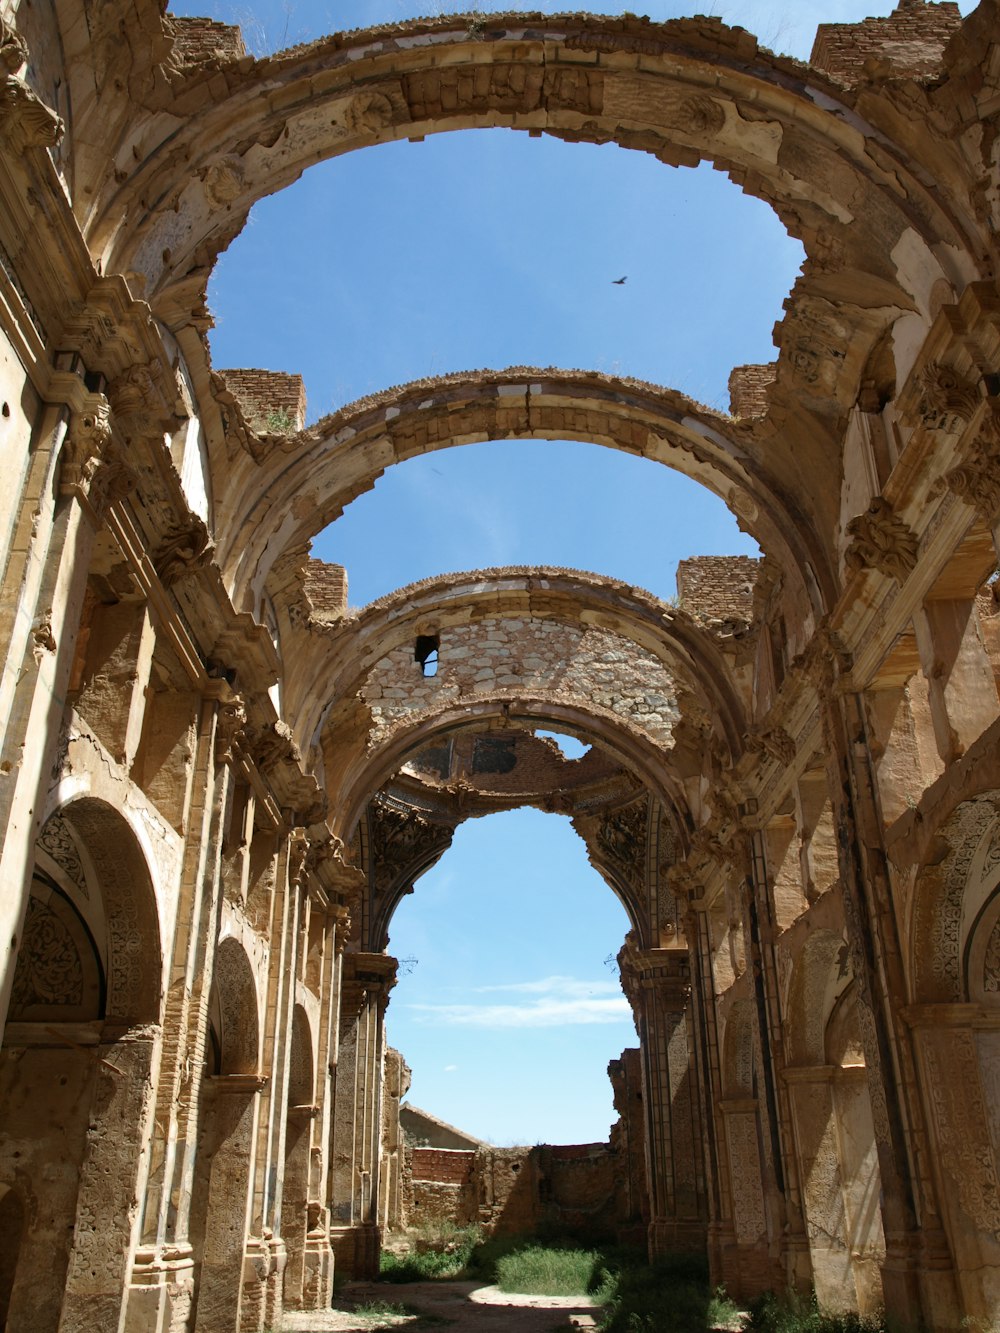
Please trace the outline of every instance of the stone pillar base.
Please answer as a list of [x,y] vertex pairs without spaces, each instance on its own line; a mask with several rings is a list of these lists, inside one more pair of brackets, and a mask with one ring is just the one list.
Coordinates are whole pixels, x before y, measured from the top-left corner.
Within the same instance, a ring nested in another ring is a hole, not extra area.
[[368,1223],[349,1227],[331,1227],[330,1242],[338,1275],[353,1280],[374,1280],[378,1278],[381,1242],[381,1231],[377,1225]]
[[333,1292],[334,1256],[329,1235],[325,1230],[306,1234],[303,1262],[303,1276],[300,1309],[314,1311],[330,1309]]
[[142,1246],[137,1250],[126,1296],[126,1310],[123,1333],[183,1333],[188,1327],[194,1292],[194,1267],[190,1246],[173,1245],[164,1247]]

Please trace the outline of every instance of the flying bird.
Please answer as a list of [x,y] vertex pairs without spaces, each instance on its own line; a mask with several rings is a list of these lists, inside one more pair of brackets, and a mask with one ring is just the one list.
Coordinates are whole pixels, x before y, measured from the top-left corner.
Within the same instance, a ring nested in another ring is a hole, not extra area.
[[627,280],[627,275],[613,281],[613,285],[624,285]]

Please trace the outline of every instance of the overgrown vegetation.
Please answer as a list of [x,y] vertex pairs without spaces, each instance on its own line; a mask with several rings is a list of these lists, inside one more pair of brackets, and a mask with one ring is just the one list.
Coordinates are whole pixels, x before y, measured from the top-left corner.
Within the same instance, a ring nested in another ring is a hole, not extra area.
[[769,1292],[760,1297],[751,1304],[745,1322],[746,1333],[886,1333],[886,1322],[884,1318],[865,1317],[853,1312],[834,1312],[820,1310],[814,1296],[803,1296],[790,1291],[779,1296]]
[[477,1228],[450,1228],[416,1237],[413,1252],[403,1256],[383,1253],[381,1274],[383,1281],[406,1282],[466,1277],[497,1285],[502,1291],[555,1296],[589,1295],[601,1308],[600,1333],[705,1333],[716,1328],[748,1333],[890,1333],[884,1320],[819,1310],[814,1297],[791,1294],[762,1296],[743,1314],[720,1287],[711,1290],[705,1257],[675,1253],[648,1264],[644,1251],[612,1244],[595,1244],[593,1239],[542,1231],[532,1236],[500,1237],[483,1241]]

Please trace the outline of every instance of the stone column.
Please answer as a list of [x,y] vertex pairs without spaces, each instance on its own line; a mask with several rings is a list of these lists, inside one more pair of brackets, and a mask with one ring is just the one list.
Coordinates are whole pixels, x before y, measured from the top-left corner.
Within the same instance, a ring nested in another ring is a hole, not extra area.
[[885,1305],[904,1324],[918,1325],[933,1309],[956,1308],[953,1276],[948,1270],[932,1180],[915,1176],[913,1161],[919,1161],[926,1136],[923,1111],[915,1094],[916,1080],[911,1051],[899,1012],[907,992],[877,786],[867,729],[865,702],[861,693],[835,689],[836,677],[850,665],[832,641],[821,661],[821,695],[826,700],[825,731],[847,933],[858,997],[858,1015],[866,1066],[882,1190],[882,1211],[886,1248],[882,1277]]
[[383,954],[357,952],[345,955],[340,1044],[337,1075],[331,1171],[331,1243],[338,1267],[353,1278],[372,1278],[377,1275],[379,1260],[378,1198],[381,1125],[381,1098],[384,1015],[389,991],[395,980],[396,960]]
[[194,1333],[231,1333],[240,1326],[245,1257],[245,1238],[249,1225],[254,1149],[260,1093],[266,1081],[256,1075],[233,1074],[210,1077],[211,1115],[218,1145],[212,1161],[203,1253],[197,1299]]
[[689,967],[687,950],[669,949],[640,950],[627,943],[619,955],[623,986],[636,1014],[642,1054],[647,1124],[647,1166],[650,1204],[649,1249],[651,1257],[678,1250],[705,1251],[708,1222],[702,1132],[692,1045],[689,1032]]
[[765,1194],[778,1214],[781,1227],[781,1258],[784,1264],[786,1285],[804,1291],[813,1283],[809,1249],[804,1224],[800,1181],[794,1151],[791,1110],[782,1074],[785,1066],[783,1023],[775,946],[779,931],[763,833],[756,829],[749,838],[747,874],[742,891],[747,960],[752,979],[756,1018],[757,1062],[763,1104],[758,1103],[762,1131],[768,1137],[761,1163]]
[[126,1287],[137,1240],[140,1199],[148,1162],[147,1141],[150,1128],[153,1079],[160,1033],[156,1027],[115,1030],[106,1027],[99,1047],[84,1158],[82,1162],[71,1253],[59,1327],[60,1333],[88,1333],[95,1329],[117,1329],[122,1314]]
[[[189,1236],[191,1200],[196,1166],[210,996],[221,903],[221,850],[229,801],[232,746],[246,715],[240,698],[207,697],[202,704],[192,780],[192,796],[181,875],[180,896],[164,1015],[164,1037],[153,1124],[150,1179],[146,1192],[141,1242],[135,1254],[125,1327],[126,1333],[143,1333],[150,1328],[183,1326],[193,1297],[193,1261]],[[215,694],[229,693],[222,682]]]
[[[903,1012],[912,1033],[942,1207],[943,1222],[950,1244],[959,1294],[958,1308],[973,1326],[991,1327],[1000,1306],[1000,1009],[985,1005],[940,1003],[911,1006]],[[927,1309],[928,1323],[935,1328],[954,1326],[957,1312],[946,1307]]]
[[301,1276],[296,1272],[291,1284],[286,1276],[286,1302],[289,1289],[300,1292],[298,1308],[312,1310],[329,1309],[333,1289],[334,1259],[330,1235],[330,1210],[328,1202],[330,1185],[330,1145],[334,1111],[334,1070],[337,1063],[342,960],[343,951],[350,933],[350,916],[345,906],[336,905],[329,908],[325,916],[320,1005],[321,1023],[316,1088],[318,1115],[312,1122],[306,1229],[303,1247]]

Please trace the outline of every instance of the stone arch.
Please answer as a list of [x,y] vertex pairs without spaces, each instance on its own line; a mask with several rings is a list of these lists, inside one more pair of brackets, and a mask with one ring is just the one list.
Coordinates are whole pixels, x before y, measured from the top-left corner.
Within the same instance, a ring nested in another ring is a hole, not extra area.
[[[334,36],[266,60],[245,62],[233,55],[221,76],[216,62],[175,71],[172,103],[146,113],[145,122],[92,179],[78,181],[77,199],[89,199],[81,225],[104,270],[138,274],[156,310],[172,305],[172,326],[203,284],[214,258],[239,232],[254,201],[287,185],[315,162],[379,142],[474,126],[503,126],[642,149],[673,165],[709,161],[773,206],[788,231],[803,238],[811,260],[822,260],[811,313],[814,322],[835,304],[828,275],[836,273],[847,290],[867,263],[880,262],[881,272],[870,274],[883,306],[906,310],[927,302],[927,287],[913,276],[918,269],[956,284],[989,248],[972,208],[949,215],[911,154],[860,118],[849,95],[821,72],[760,50],[751,35],[715,20],[678,20],[662,24],[582,15],[532,16],[502,15],[482,25],[454,15]],[[816,397],[828,394],[827,371],[793,335],[782,350],[791,365],[802,364]],[[845,329],[831,362],[860,357]],[[888,256],[901,241],[914,260],[897,268]],[[145,154],[137,164],[131,149],[141,131]]]
[[336,774],[326,773],[334,832],[349,842],[366,803],[402,765],[409,754],[448,732],[465,727],[514,724],[583,733],[596,739],[611,755],[625,765],[673,816],[679,827],[687,827],[687,803],[680,785],[662,768],[662,750],[638,731],[629,730],[617,716],[592,706],[586,710],[578,704],[510,693],[503,695],[481,695],[470,701],[461,700],[410,718],[370,751],[363,747],[348,757]]
[[232,936],[220,941],[216,954],[213,982],[218,1006],[220,1075],[248,1075],[258,1072],[260,1057],[260,1033],[259,1004],[254,969],[242,945]]
[[371,488],[388,467],[424,453],[468,443],[510,439],[570,439],[623,451],[659,462],[703,484],[724,502],[744,529],[790,573],[797,572],[807,601],[820,588],[830,591],[830,565],[813,531],[803,520],[803,506],[812,507],[808,496],[791,499],[771,468],[772,442],[763,450],[748,428],[675,392],[638,381],[589,372],[518,367],[506,370],[460,373],[400,386],[347,406],[294,437],[287,448],[258,463],[245,454],[226,464],[225,526],[220,525],[219,561],[236,601],[251,608],[260,604],[270,567],[285,549],[301,544],[339,516],[351,501]]
[[[912,995],[915,1003],[960,1002],[968,998],[969,987],[979,990],[986,985],[985,973],[974,981],[966,972],[974,957],[977,965],[984,968],[992,932],[984,940],[975,929],[1000,882],[1000,789],[992,789],[962,800],[946,818],[931,841],[914,885],[911,936]],[[970,953],[974,935],[979,942]]]

